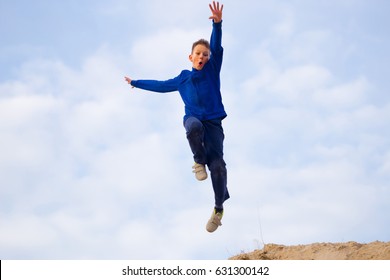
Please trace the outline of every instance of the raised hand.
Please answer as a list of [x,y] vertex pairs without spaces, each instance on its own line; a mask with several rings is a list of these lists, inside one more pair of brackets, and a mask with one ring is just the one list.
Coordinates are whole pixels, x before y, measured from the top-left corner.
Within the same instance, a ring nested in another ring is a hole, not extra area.
[[219,2],[212,1],[214,2],[211,4],[209,4],[210,9],[213,15],[208,18],[214,20],[215,23],[218,23],[222,21],[222,18],[223,4],[220,6]]

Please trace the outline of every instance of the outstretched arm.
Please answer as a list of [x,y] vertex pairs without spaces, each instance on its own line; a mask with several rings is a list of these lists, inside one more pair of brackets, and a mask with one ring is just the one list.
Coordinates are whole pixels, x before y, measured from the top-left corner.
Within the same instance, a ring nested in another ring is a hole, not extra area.
[[220,6],[219,2],[212,1],[214,2],[211,4],[209,4],[210,9],[213,15],[208,18],[211,19],[216,23],[218,23],[222,21],[223,4]]
[[209,5],[212,14],[213,15],[209,18],[213,20],[213,26],[210,41],[210,49],[211,51],[210,62],[214,63],[214,64],[219,70],[221,68],[222,62],[223,51],[222,42],[222,31],[221,27],[222,23],[222,17],[223,5],[220,5],[219,2],[213,1],[213,3]]
[[134,87],[150,91],[164,93],[168,92],[177,91],[180,81],[180,75],[176,77],[175,78],[163,81],[155,80],[134,80],[126,76],[125,77],[125,81],[131,85],[133,89]]

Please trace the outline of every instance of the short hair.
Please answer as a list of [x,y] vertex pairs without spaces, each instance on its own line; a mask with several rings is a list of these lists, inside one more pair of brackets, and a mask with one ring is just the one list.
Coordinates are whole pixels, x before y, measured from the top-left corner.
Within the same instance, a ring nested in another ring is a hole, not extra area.
[[204,39],[201,39],[197,40],[197,41],[193,43],[192,48],[192,53],[194,49],[197,45],[202,45],[206,47],[206,48],[210,50],[210,43],[206,40]]

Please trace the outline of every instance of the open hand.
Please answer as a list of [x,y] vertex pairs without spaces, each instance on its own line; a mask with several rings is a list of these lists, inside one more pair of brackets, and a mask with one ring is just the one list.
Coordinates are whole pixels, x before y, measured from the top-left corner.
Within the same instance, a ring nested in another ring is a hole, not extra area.
[[130,78],[126,76],[125,77],[125,81],[129,84],[131,84],[131,80],[132,82],[131,78]]
[[213,1],[212,6],[210,3],[209,6],[212,13],[212,14],[213,15],[208,18],[214,20],[215,23],[218,23],[222,21],[222,18],[223,4],[220,6],[219,2],[217,2]]
[[[126,82],[131,85],[131,83],[132,79],[126,76],[124,77]],[[134,86],[132,86],[130,87],[134,88]]]

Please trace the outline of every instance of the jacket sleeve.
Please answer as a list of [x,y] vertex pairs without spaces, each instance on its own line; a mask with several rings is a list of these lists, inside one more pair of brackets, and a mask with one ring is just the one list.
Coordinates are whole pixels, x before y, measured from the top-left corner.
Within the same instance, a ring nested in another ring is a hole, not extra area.
[[151,80],[133,80],[131,81],[131,85],[137,88],[155,92],[163,93],[176,91],[178,90],[179,82],[179,76],[176,77],[165,81]]
[[222,21],[218,23],[213,22],[212,35],[211,33],[210,45],[211,55],[210,59],[215,67],[216,67],[218,71],[220,71],[222,64],[223,55],[222,38]]

